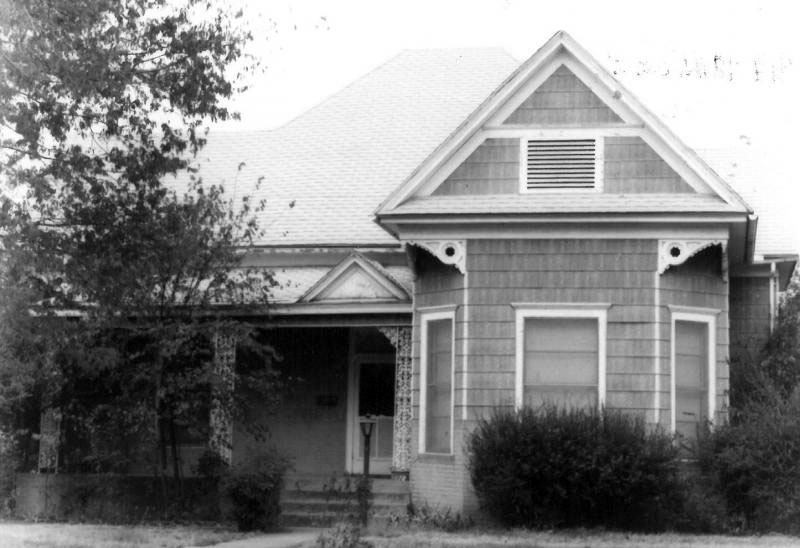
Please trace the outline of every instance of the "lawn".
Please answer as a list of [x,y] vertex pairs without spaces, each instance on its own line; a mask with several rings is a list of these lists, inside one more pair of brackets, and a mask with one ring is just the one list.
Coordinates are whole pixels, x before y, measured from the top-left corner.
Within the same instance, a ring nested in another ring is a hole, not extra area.
[[462,547],[475,548],[480,547],[495,548],[632,548],[636,547],[661,548],[675,547],[686,548],[743,548],[747,547],[768,548],[800,547],[800,538],[780,535],[750,536],[687,535],[669,534],[647,535],[588,531],[558,533],[518,531],[494,534],[475,532],[453,533],[431,532],[422,532],[401,534],[391,537],[369,537],[368,540],[374,543],[375,548],[453,548]]
[[221,528],[192,526],[125,526],[49,523],[1,522],[0,526],[0,546],[4,548],[156,548],[175,548],[193,546],[208,546],[226,541],[245,537],[245,534]]

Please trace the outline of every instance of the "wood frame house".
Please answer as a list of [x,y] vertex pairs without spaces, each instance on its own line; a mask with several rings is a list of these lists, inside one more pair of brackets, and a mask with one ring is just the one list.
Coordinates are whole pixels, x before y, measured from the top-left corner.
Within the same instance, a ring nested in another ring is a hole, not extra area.
[[[604,405],[644,416],[646,421],[690,436],[700,420],[724,421],[730,355],[762,344],[769,333],[778,289],[785,286],[798,258],[788,250],[768,256],[758,252],[757,213],[716,173],[565,32],[558,32],[522,65],[500,50],[410,51],[401,54],[286,125],[273,131],[212,134],[201,156],[201,173],[207,181],[223,180],[230,195],[267,199],[265,239],[249,251],[247,263],[271,268],[278,282],[263,323],[272,327],[287,370],[302,380],[271,422],[271,442],[295,456],[296,474],[360,473],[363,467],[360,422],[374,422],[371,472],[409,480],[414,500],[467,513],[477,508],[465,465],[464,439],[477,420],[495,408],[555,402],[568,405]],[[233,462],[258,453],[262,447],[233,426]],[[220,359],[230,366],[236,352],[221,348]]]

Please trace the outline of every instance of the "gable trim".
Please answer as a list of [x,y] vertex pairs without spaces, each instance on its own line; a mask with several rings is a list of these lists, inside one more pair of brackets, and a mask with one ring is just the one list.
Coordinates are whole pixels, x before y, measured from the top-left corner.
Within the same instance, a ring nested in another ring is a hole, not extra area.
[[[298,299],[298,303],[325,302],[317,299],[327,290],[335,288],[342,278],[354,265],[367,275],[372,282],[392,295],[393,299],[399,301],[410,301],[410,296],[406,290],[359,252],[354,252],[329,271]],[[368,300],[386,300],[384,299],[364,299]]]
[[575,68],[574,73],[581,79],[581,72],[589,81],[582,79],[587,86],[608,104],[609,93],[614,99],[613,106],[630,110],[624,121],[644,124],[641,137],[658,153],[663,157],[669,152],[664,160],[694,188],[707,186],[727,203],[744,212],[753,213],[751,209],[735,191],[617,81],[590,55],[565,32],[559,31],[540,49],[514,72],[443,142],[412,173],[376,210],[376,214],[387,212],[401,204],[424,186],[423,192],[428,190],[430,179],[443,169],[453,163],[460,164],[485,138],[482,129],[490,120],[495,127],[505,119],[499,115],[500,109],[505,110],[506,103],[523,89],[530,78],[540,79],[542,75],[536,72],[550,68],[559,61],[562,52],[567,52],[576,58],[577,63],[567,60]]

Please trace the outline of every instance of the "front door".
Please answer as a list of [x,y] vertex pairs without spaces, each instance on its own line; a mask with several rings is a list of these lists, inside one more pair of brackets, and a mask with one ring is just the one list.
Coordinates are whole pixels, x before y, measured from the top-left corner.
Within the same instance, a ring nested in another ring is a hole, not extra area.
[[364,473],[364,438],[361,424],[371,425],[370,448],[370,475],[389,475],[391,471],[393,448],[395,366],[393,357],[388,356],[384,358],[367,358],[354,360],[352,377],[354,391],[352,434],[352,455],[351,472],[357,474]]

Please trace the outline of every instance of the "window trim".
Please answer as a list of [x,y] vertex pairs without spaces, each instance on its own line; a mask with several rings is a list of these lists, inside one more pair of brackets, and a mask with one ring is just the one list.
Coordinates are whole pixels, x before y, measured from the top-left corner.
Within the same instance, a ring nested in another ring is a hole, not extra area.
[[677,429],[676,402],[676,321],[685,321],[706,324],[708,329],[708,362],[707,366],[708,382],[708,421],[713,424],[716,408],[716,341],[717,337],[716,330],[717,316],[720,310],[710,309],[670,306],[671,317],[670,322],[670,431],[674,433]]
[[515,309],[516,322],[515,339],[516,348],[515,357],[515,407],[518,409],[522,407],[524,399],[524,340],[525,320],[529,318],[545,319],[549,318],[556,319],[570,318],[575,319],[596,319],[598,324],[598,407],[605,405],[606,393],[607,347],[607,314],[611,304],[599,303],[588,303],[560,304],[511,304]]
[[[419,426],[419,455],[454,455],[455,392],[455,369],[456,357],[455,353],[456,347],[455,341],[456,337],[456,305],[442,307],[432,307],[427,310],[419,309],[420,319],[420,377]],[[451,334],[451,348],[450,435],[449,452],[445,453],[427,451],[426,445],[427,395],[428,343],[428,325],[431,321],[446,320],[451,320],[452,329]]]
[[[521,134],[519,141],[519,179],[518,184],[520,193],[525,194],[567,191],[573,193],[603,193],[604,179],[604,166],[605,134],[593,133],[577,137],[550,132],[528,133]],[[528,188],[527,173],[527,153],[528,141],[535,140],[564,140],[587,139],[595,139],[595,178],[593,187],[578,187],[567,185],[544,185]]]

